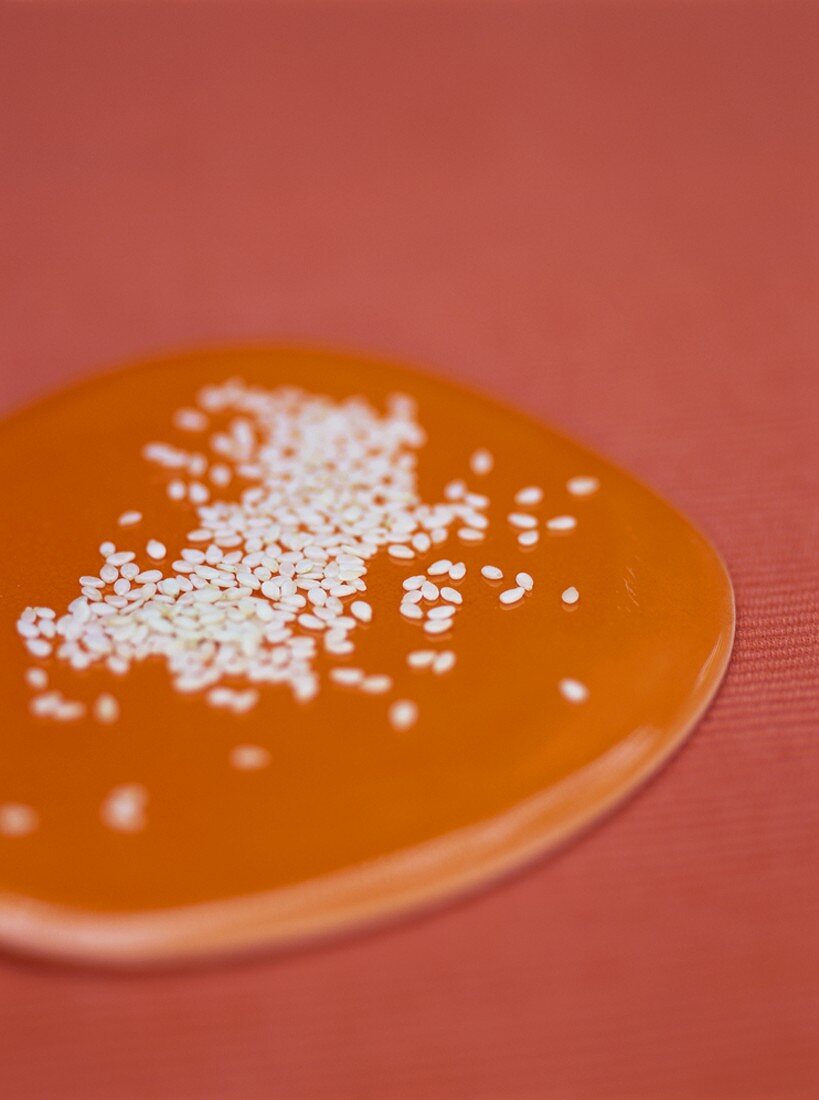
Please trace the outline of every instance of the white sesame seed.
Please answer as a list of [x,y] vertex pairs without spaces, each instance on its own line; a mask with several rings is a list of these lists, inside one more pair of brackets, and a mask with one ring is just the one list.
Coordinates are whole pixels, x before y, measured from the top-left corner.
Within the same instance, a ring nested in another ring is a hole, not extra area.
[[35,810],[30,806],[20,803],[9,802],[0,805],[0,835],[8,838],[28,836],[38,827],[38,816]]
[[163,575],[160,570],[149,570],[138,573],[134,579],[140,584],[157,583],[161,580]]
[[528,530],[520,533],[517,537],[517,541],[520,547],[526,548],[535,546],[539,541],[539,532],[536,530]]
[[588,699],[589,693],[588,688],[581,682],[575,679],[569,678],[560,679],[558,686],[560,692],[567,701],[574,703],[579,703],[584,702]]
[[573,586],[565,588],[561,595],[562,602],[568,605],[573,605],[577,603],[579,599],[579,592],[577,588]]
[[537,486],[528,486],[519,490],[516,494],[514,499],[516,504],[523,507],[529,507],[538,505],[543,499],[543,490]]
[[111,584],[119,578],[119,572],[116,566],[106,563],[100,570],[100,579],[107,584]]
[[416,650],[410,652],[407,657],[407,663],[411,668],[422,669],[432,666],[437,656],[436,651],[432,650]]
[[450,650],[445,650],[437,655],[432,666],[434,673],[440,675],[450,671],[456,665],[456,656],[454,652]]
[[440,634],[445,632],[451,628],[452,624],[451,618],[446,618],[442,619],[437,619],[429,620],[424,623],[424,630],[426,634],[433,635]]
[[131,589],[130,581],[126,578],[122,577],[114,582],[113,588],[115,595],[124,595]]
[[208,419],[205,414],[198,410],[193,408],[181,408],[174,413],[173,418],[173,425],[180,430],[194,432],[198,432],[205,431],[208,426]]
[[425,580],[420,590],[422,595],[423,599],[429,602],[436,601],[439,597],[439,588],[433,581]]
[[410,547],[403,544],[392,544],[388,546],[388,552],[391,557],[397,560],[409,560],[415,557],[414,551]]
[[232,747],[229,756],[231,766],[238,770],[246,771],[262,769],[270,764],[271,758],[269,751],[261,746],[245,744]]
[[485,538],[483,531],[477,529],[473,527],[464,526],[458,529],[457,534],[462,541],[472,543],[481,541]]
[[430,549],[432,544],[429,535],[423,532],[417,533],[411,540],[413,549],[419,553],[425,553]]
[[142,519],[142,513],[138,511],[132,510],[121,514],[118,519],[118,525],[124,527],[138,524]]
[[361,690],[370,694],[383,694],[391,690],[392,686],[392,680],[390,676],[386,675],[377,674],[365,676],[361,683]]
[[109,541],[104,541],[99,547],[99,552],[102,557],[107,558],[109,555],[114,553],[116,548],[113,542]]
[[79,578],[80,587],[84,587],[103,588],[105,583],[102,578],[89,575],[84,575]]
[[27,648],[31,655],[40,658],[44,658],[50,656],[52,648],[51,644],[43,639],[34,638],[32,639],[27,639],[25,643]]
[[469,463],[471,471],[478,476],[483,476],[491,472],[494,464],[494,460],[492,454],[484,448],[480,448],[473,453],[470,458]]
[[420,620],[424,618],[424,614],[420,607],[416,604],[411,604],[406,602],[402,602],[399,609],[402,616],[409,619]]
[[110,554],[105,561],[109,566],[117,568],[135,559],[135,553],[128,551],[121,551]]
[[148,797],[146,789],[138,784],[126,784],[114,788],[107,796],[101,805],[101,816],[104,823],[113,830],[125,833],[134,833],[142,830],[146,823],[145,813]]
[[492,565],[486,565],[481,568],[481,575],[487,579],[493,581],[501,580],[503,577],[503,573],[501,569]]
[[415,591],[406,592],[402,597],[402,603],[407,604],[417,604],[423,600],[423,596],[421,590],[413,590]]
[[187,492],[188,498],[193,504],[200,505],[206,503],[210,498],[210,490],[201,482],[194,481],[189,484]]
[[440,589],[440,594],[441,598],[452,604],[462,604],[463,598],[460,592],[448,586],[445,586]]
[[439,620],[450,619],[456,612],[456,607],[452,604],[435,605],[427,611],[427,619],[432,621]]
[[507,517],[509,523],[514,527],[521,529],[534,529],[537,525],[537,518],[527,513],[510,513]]
[[519,572],[516,576],[516,584],[527,592],[531,592],[534,585],[534,581],[530,574],[523,572]]
[[152,539],[147,542],[146,551],[148,556],[154,560],[161,560],[167,555],[167,550],[164,544],[160,541],[156,539]]
[[185,484],[181,479],[175,478],[170,481],[167,486],[166,491],[169,498],[174,501],[180,501],[184,499],[187,491]]
[[356,600],[351,603],[350,610],[353,616],[361,622],[365,623],[369,623],[372,619],[373,614],[371,605],[364,601]]
[[451,481],[444,486],[444,496],[449,501],[456,501],[462,499],[467,490],[466,484],[463,480],[457,479]]
[[452,562],[447,559],[440,559],[429,566],[427,570],[428,576],[438,576],[448,574],[452,567]]
[[409,700],[400,700],[395,702],[390,706],[388,714],[389,720],[394,729],[400,732],[405,731],[410,728],[416,723],[418,716],[418,708],[416,704]]
[[119,719],[120,709],[118,702],[114,696],[107,693],[103,693],[97,697],[92,709],[93,715],[97,721],[106,724],[114,723]]
[[402,586],[405,591],[413,591],[421,588],[426,582],[426,577],[423,575],[415,575],[404,580]]
[[500,602],[505,605],[511,605],[520,601],[525,594],[525,590],[521,587],[513,587],[502,592],[499,597]]
[[466,566],[464,562],[457,562],[452,567],[449,572],[450,581],[451,580],[456,582],[461,580],[465,577],[467,570]]
[[547,521],[546,526],[550,531],[559,532],[572,530],[577,526],[577,521],[575,517],[567,515],[562,515],[553,517]]
[[25,677],[28,686],[35,690],[44,690],[48,684],[48,675],[44,669],[37,667],[33,667],[26,670]]
[[359,668],[340,667],[342,668],[335,668],[330,670],[330,677],[333,682],[343,686],[356,686],[360,684],[364,678],[364,672]]
[[568,492],[573,495],[579,497],[584,497],[595,493],[599,488],[600,482],[595,476],[580,475],[570,478],[566,485]]

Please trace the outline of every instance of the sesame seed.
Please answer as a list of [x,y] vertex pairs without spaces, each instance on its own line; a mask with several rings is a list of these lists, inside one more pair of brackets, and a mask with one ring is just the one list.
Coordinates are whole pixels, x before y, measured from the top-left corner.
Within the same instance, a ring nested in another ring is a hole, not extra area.
[[504,591],[500,594],[499,599],[502,604],[507,605],[511,605],[520,601],[525,594],[525,590],[521,587],[518,586]]
[[528,486],[519,490],[516,494],[514,499],[516,504],[522,507],[536,506],[543,501],[543,490],[537,486]]
[[364,672],[359,668],[335,668],[330,671],[330,677],[333,682],[343,686],[356,686],[360,684],[364,678]]
[[439,588],[433,581],[425,580],[420,590],[424,600],[431,602],[437,600],[439,597]]
[[440,589],[440,594],[441,598],[452,604],[462,604],[463,598],[460,592],[450,587],[446,586]]
[[106,724],[110,724],[115,722],[119,719],[120,710],[118,702],[114,696],[107,693],[103,693],[97,697],[92,710],[94,716],[97,721]]
[[440,634],[445,632],[450,629],[452,625],[451,618],[437,619],[429,620],[424,623],[424,631],[430,635]]
[[438,654],[435,658],[432,668],[435,674],[442,675],[454,668],[456,661],[456,656],[454,652],[450,650],[445,650]]
[[516,576],[516,584],[527,592],[529,592],[533,589],[534,583],[533,579],[530,574],[523,572],[519,572]]
[[599,488],[600,482],[595,476],[580,475],[570,478],[566,485],[568,492],[573,495],[579,497],[583,497],[588,496],[596,492]]
[[449,572],[450,581],[451,580],[456,582],[461,580],[465,577],[467,570],[466,566],[464,562],[457,562],[452,567]]
[[567,701],[574,703],[579,703],[584,702],[588,699],[589,693],[588,688],[581,682],[575,679],[569,678],[560,679],[558,686],[560,692]]
[[423,575],[416,575],[405,579],[402,586],[405,591],[411,591],[422,588],[426,581],[426,577]]
[[407,662],[410,667],[416,669],[423,669],[432,666],[435,661],[437,656],[436,651],[432,650],[416,650],[410,652],[407,657]]
[[369,623],[372,619],[373,614],[371,605],[364,601],[356,600],[351,603],[350,610],[355,618],[364,623]]
[[391,705],[388,712],[389,721],[395,730],[402,732],[410,728],[416,723],[418,716],[418,708],[416,704],[409,700],[398,700]]
[[517,541],[520,547],[526,548],[535,546],[539,541],[539,532],[536,530],[528,530],[520,533],[517,537]]
[[231,766],[242,771],[262,769],[270,764],[271,758],[269,751],[261,746],[246,744],[233,746],[230,752],[229,759]]
[[101,556],[107,558],[109,555],[114,553],[116,548],[113,542],[109,541],[104,541],[99,547],[99,552]]
[[0,835],[8,838],[28,836],[38,827],[38,816],[35,810],[30,806],[20,803],[9,802],[0,805]]
[[483,540],[484,536],[484,532],[473,527],[464,526],[458,529],[457,534],[460,539],[465,542],[478,542]]
[[374,675],[365,676],[361,683],[361,690],[370,694],[383,694],[391,690],[392,686],[392,680],[390,676],[378,674]]
[[164,544],[160,541],[156,539],[152,539],[147,542],[146,551],[148,556],[155,560],[161,560],[166,556],[167,550]]
[[509,523],[514,527],[521,529],[534,529],[537,525],[537,518],[527,513],[510,513],[507,518]]
[[125,833],[135,833],[142,830],[146,823],[145,811],[148,799],[147,789],[138,784],[126,784],[114,788],[106,797],[101,806],[101,816],[104,823],[113,830]]
[[492,565],[486,565],[481,568],[481,575],[487,579],[493,581],[501,580],[503,577],[503,573],[501,569]]
[[44,669],[37,667],[33,667],[26,670],[25,677],[28,686],[35,690],[44,690],[48,684],[48,676]]
[[142,519],[142,513],[138,511],[132,510],[121,514],[118,519],[118,525],[124,527],[138,524]]
[[406,618],[416,620],[421,620],[424,616],[423,612],[420,607],[415,604],[410,604],[402,601],[399,611]]
[[473,453],[470,458],[469,463],[471,471],[478,476],[483,476],[491,472],[494,465],[494,460],[492,454],[484,448],[480,448]]
[[571,586],[565,589],[561,595],[562,602],[568,605],[573,605],[577,603],[579,599],[579,593],[577,587]]
[[397,560],[411,560],[415,555],[411,548],[403,544],[393,544],[388,547],[388,552],[391,557]]
[[560,515],[552,518],[547,521],[546,525],[549,530],[557,532],[573,530],[577,524],[575,517],[567,515]]
[[428,576],[438,576],[448,574],[452,567],[453,563],[447,559],[440,559],[429,566],[427,570]]
[[451,604],[439,605],[433,607],[427,611],[427,619],[432,621],[450,619],[456,612],[456,608]]

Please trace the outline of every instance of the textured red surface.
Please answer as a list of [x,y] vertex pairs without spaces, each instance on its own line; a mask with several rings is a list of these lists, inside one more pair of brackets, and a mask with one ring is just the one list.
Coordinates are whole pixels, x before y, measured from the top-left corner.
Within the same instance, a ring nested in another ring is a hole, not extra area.
[[390,353],[476,384],[568,429],[648,480],[701,524],[727,557],[740,609],[735,659],[720,697],[687,747],[656,781],[607,823],[561,854],[485,895],[391,929],[302,954],[183,974],[113,977],[0,961],[0,1086],[7,1097],[27,1098],[806,1097],[819,1089],[813,1038],[817,1023],[817,623],[817,389],[817,11],[811,4],[306,4],[294,5],[6,5],[0,17],[1,173],[0,399],[5,409],[110,360],[203,340],[292,337]]

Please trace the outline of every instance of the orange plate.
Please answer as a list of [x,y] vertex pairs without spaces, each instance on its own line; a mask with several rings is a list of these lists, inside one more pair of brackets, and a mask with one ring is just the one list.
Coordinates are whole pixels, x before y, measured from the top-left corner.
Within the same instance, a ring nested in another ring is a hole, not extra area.
[[[30,835],[0,837],[0,940],[14,948],[79,960],[129,965],[282,944],[404,911],[478,885],[564,841],[632,791],[678,747],[713,697],[729,659],[735,621],[731,585],[717,553],[684,517],[627,474],[565,437],[486,398],[397,366],[317,351],[273,348],[197,352],[134,366],[61,393],[9,419],[0,434],[4,560],[0,591],[4,717],[0,762],[0,802],[34,806],[39,825]],[[196,518],[165,495],[167,475],[141,458],[142,444],[158,438],[190,446],[190,437],[170,427],[173,410],[191,403],[200,385],[234,376],[269,387],[287,383],[337,398],[361,393],[377,406],[396,389],[414,395],[429,440],[418,456],[421,498],[441,501],[443,484],[458,476],[491,497],[489,534],[477,547],[451,539],[424,557],[465,560],[464,605],[447,645],[458,653],[457,667],[444,677],[408,669],[408,650],[441,646],[397,614],[402,579],[420,567],[378,555],[366,578],[375,620],[357,629],[354,664],[396,678],[391,696],[367,696],[327,683],[325,658],[319,696],[297,705],[286,688],[266,688],[256,710],[238,718],[173,690],[164,666],[148,661],[121,678],[96,668],[79,674],[53,658],[35,662],[16,635],[14,622],[27,604],[63,608],[78,595],[77,577],[99,569],[98,545],[108,538],[142,553],[147,537],[162,537],[175,558]],[[24,671],[35,663],[47,668],[53,687],[87,702],[109,690],[121,701],[121,719],[114,725],[51,722],[31,716]],[[506,518],[516,490],[536,483],[546,493],[536,515],[574,514],[578,527],[565,534],[542,533],[538,547],[522,551]],[[108,830],[100,821],[100,803],[113,786],[143,784],[150,794],[146,829],[131,835]],[[534,575],[535,591],[519,606],[504,608],[479,568],[486,563]],[[421,708],[418,725],[399,735],[386,723],[387,706],[396,697],[412,697]],[[237,771],[228,764],[231,747],[248,742],[268,748],[272,762],[258,771]],[[581,499],[567,493],[566,480],[580,473],[599,477],[600,491]],[[580,679],[590,690],[586,703],[569,704],[557,689],[563,677]],[[495,454],[494,470],[481,478],[469,473],[468,456],[480,446]],[[124,531],[115,522],[126,508],[144,512],[142,524]],[[582,596],[572,609],[562,605],[561,592],[574,584]]]

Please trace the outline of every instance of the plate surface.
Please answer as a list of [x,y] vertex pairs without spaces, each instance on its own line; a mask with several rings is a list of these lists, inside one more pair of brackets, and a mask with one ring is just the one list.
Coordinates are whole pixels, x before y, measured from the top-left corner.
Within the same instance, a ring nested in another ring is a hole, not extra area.
[[[275,348],[204,351],[132,366],[54,396],[6,421],[0,437],[5,570],[0,581],[1,678],[6,705],[0,758],[0,804],[33,807],[37,826],[24,835],[0,836],[0,939],[13,948],[94,962],[133,964],[288,943],[401,912],[477,886],[560,843],[604,813],[655,770],[686,737],[716,691],[729,659],[735,621],[730,581],[716,552],[685,518],[641,484],[586,448],[489,399],[395,365],[317,351]],[[175,558],[197,522],[193,506],[168,500],[168,473],[145,462],[141,450],[153,439],[191,447],[190,436],[171,425],[174,411],[192,404],[201,386],[234,378],[271,389],[288,384],[338,400],[359,394],[379,410],[396,390],[414,397],[426,440],[417,457],[418,491],[423,501],[442,501],[446,483],[461,478],[490,501],[485,539],[469,544],[456,535],[412,561],[395,561],[383,550],[369,564],[366,582],[374,620],[355,629],[355,655],[317,660],[321,689],[315,699],[299,704],[284,687],[265,687],[254,710],[234,716],[207,704],[203,695],[175,692],[164,664],[149,659],[120,678],[98,666],[78,672],[54,657],[34,659],[14,628],[26,605],[49,606],[60,615],[79,592],[78,577],[100,569],[99,545],[109,538],[144,557],[146,539],[159,536]],[[403,580],[442,556],[467,563],[462,604],[450,635],[432,640],[398,613]],[[53,688],[88,705],[90,716],[59,723],[32,714],[26,669],[44,667]],[[134,783],[148,791],[144,828],[131,833],[105,827],[99,812],[109,791]],[[394,679],[390,694],[370,696],[329,682],[329,670],[350,664]],[[500,605],[498,588],[479,574],[487,562],[499,566],[509,579],[523,569],[536,580],[532,593],[512,608]],[[444,676],[407,668],[408,652],[429,647],[455,651],[457,666]],[[397,698],[411,698],[419,707],[418,723],[402,733],[389,726],[388,707]],[[266,749],[268,765],[248,772],[231,767],[231,750],[248,742]],[[539,543],[523,549],[507,516],[518,510],[537,516]],[[121,716],[111,725],[94,721],[89,708],[101,691],[116,695]],[[543,487],[543,503],[518,508],[514,494],[530,485]],[[491,473],[473,474],[469,458],[480,447],[495,457]],[[566,486],[579,474],[599,480],[597,491],[577,497]],[[559,690],[567,677],[583,683],[589,697],[574,703]],[[573,530],[551,531],[546,522],[559,514],[576,518]],[[135,527],[117,528],[117,516],[131,508],[143,514]],[[569,606],[560,597],[572,585],[581,597]]]

